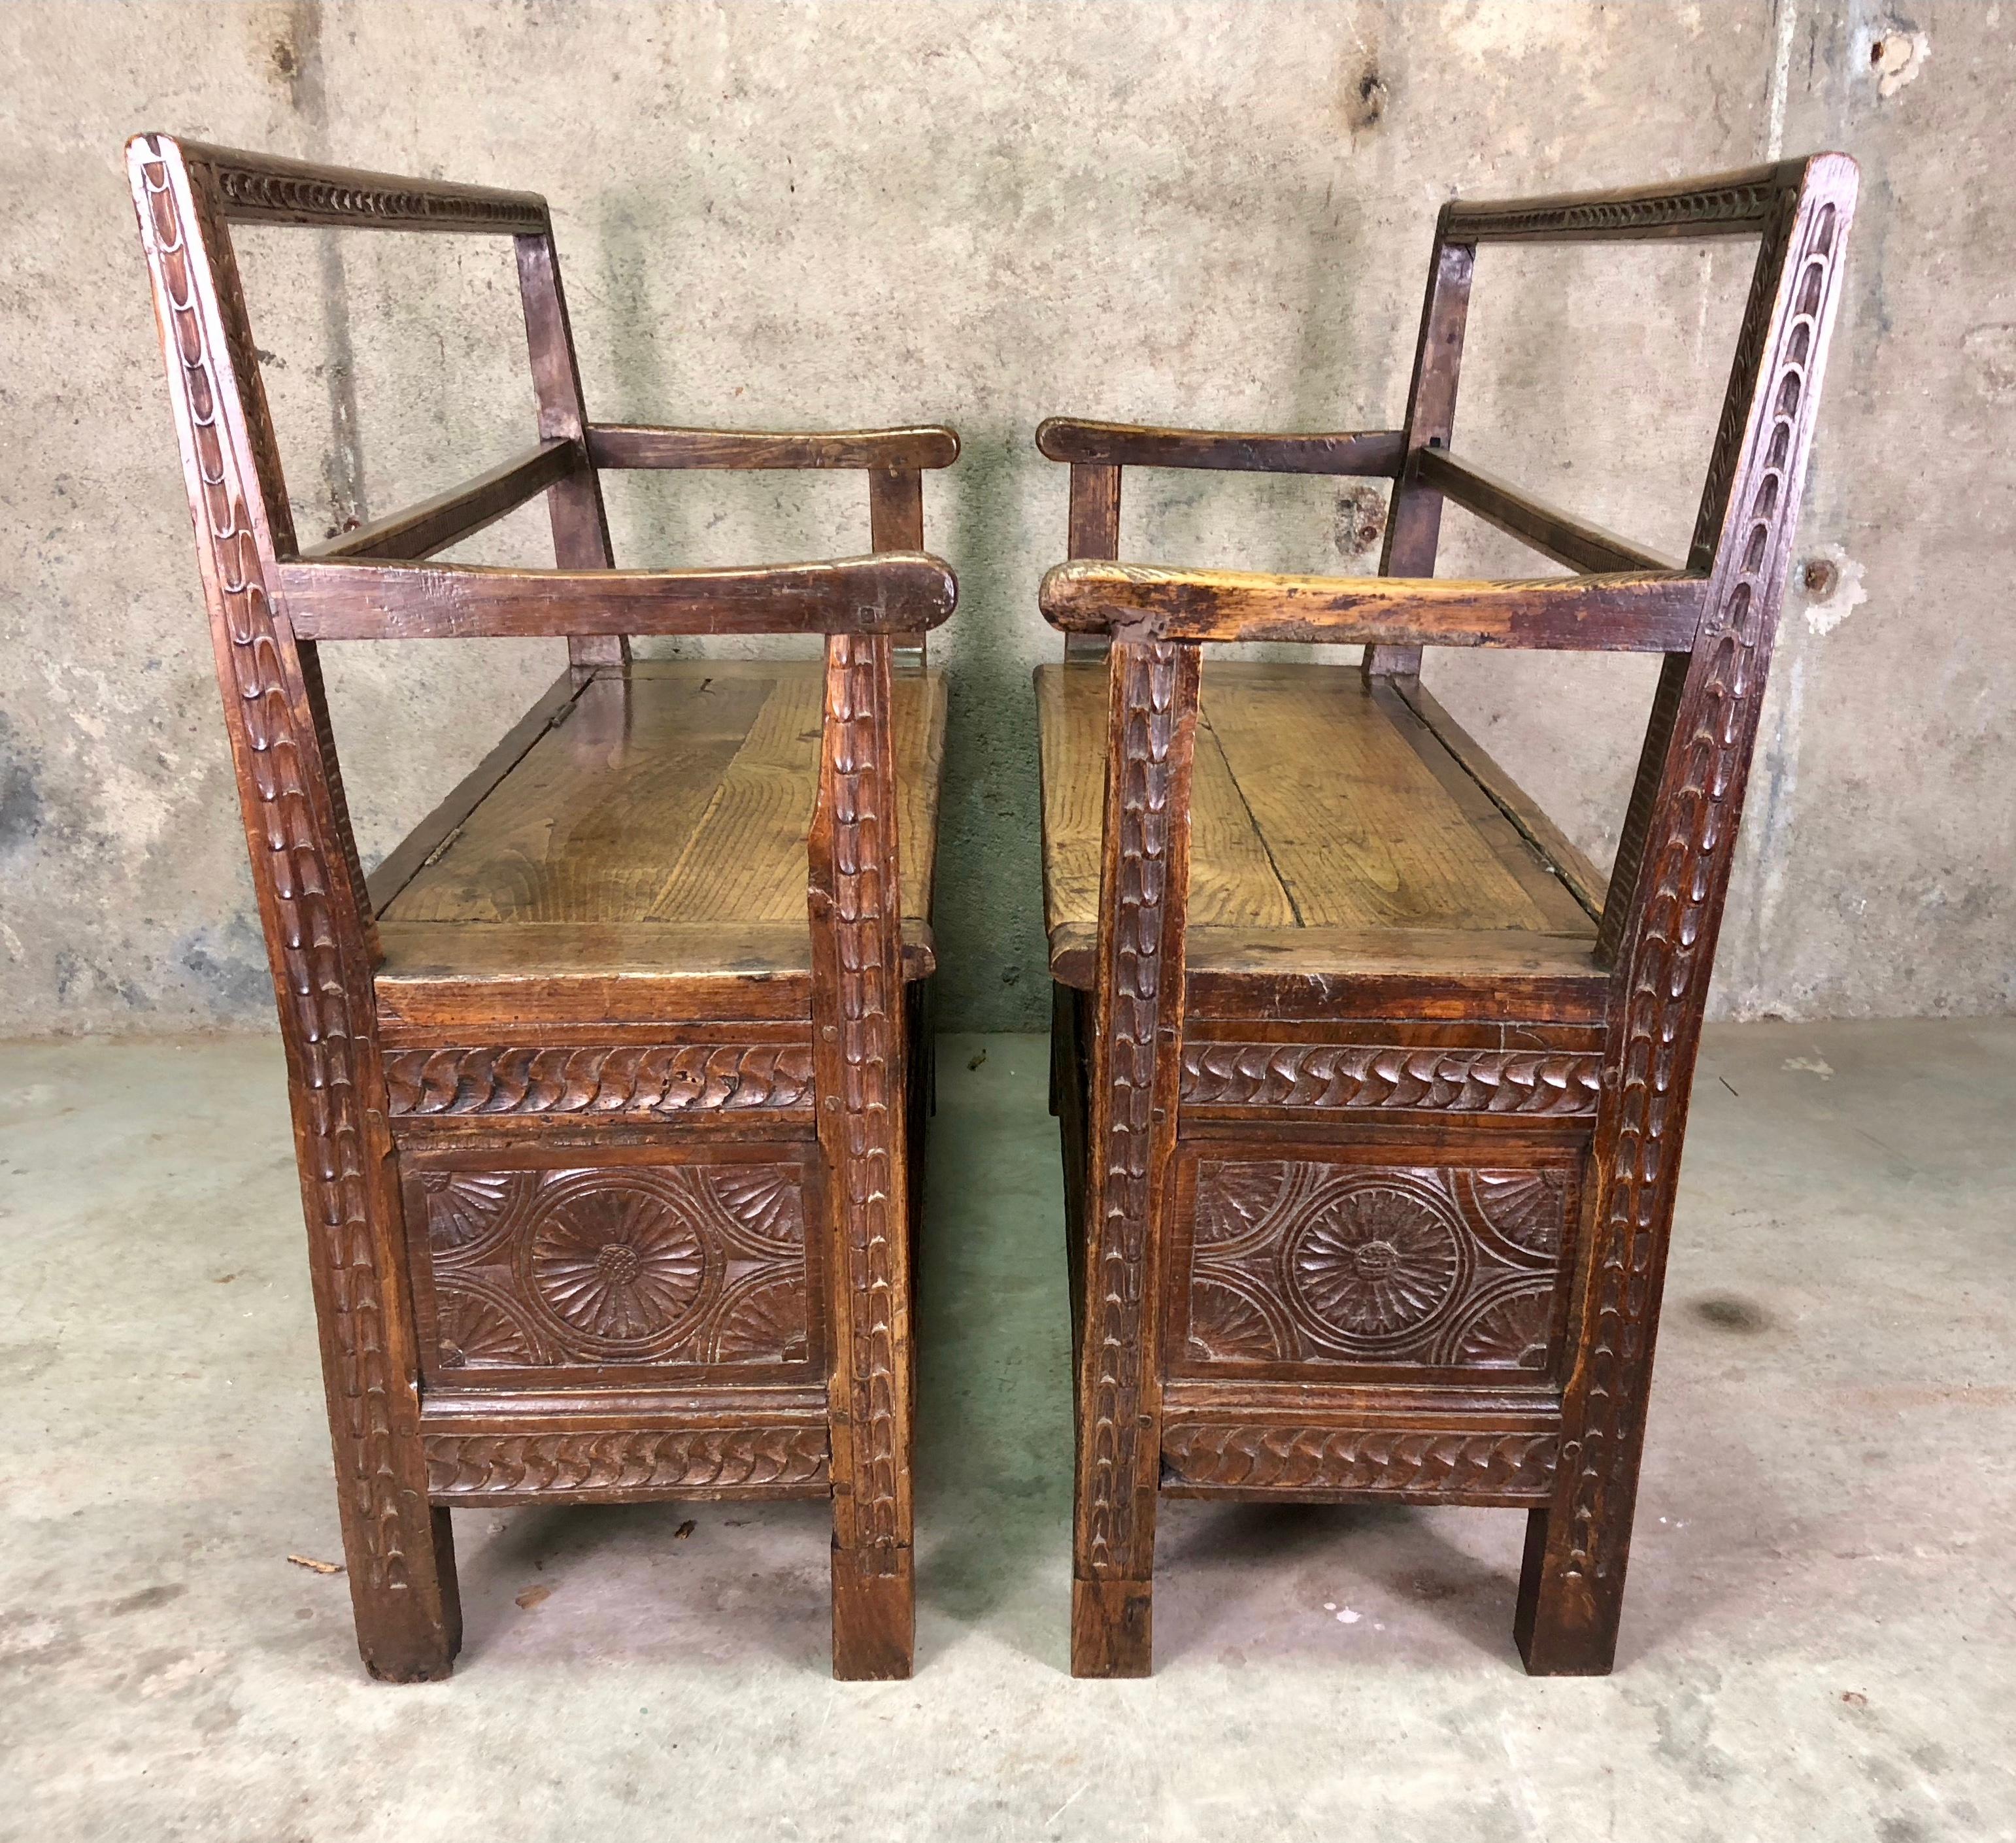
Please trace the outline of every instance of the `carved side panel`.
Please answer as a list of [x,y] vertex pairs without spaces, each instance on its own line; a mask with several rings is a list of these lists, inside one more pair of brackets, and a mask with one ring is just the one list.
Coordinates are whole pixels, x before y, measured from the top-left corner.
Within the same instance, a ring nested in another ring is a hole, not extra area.
[[550,1496],[575,1500],[650,1496],[672,1492],[731,1492],[817,1487],[827,1478],[828,1440],[823,1427],[784,1427],[501,1435],[432,1434],[425,1441],[430,1489],[437,1501],[452,1504],[520,1501]]
[[[434,1642],[401,1623],[388,1607],[420,1602],[422,1624],[445,1620],[417,1437],[417,1402],[409,1375],[411,1337],[395,1290],[388,1297],[387,1146],[370,1013],[369,935],[358,898],[362,884],[344,851],[340,795],[322,760],[308,661],[275,613],[266,571],[285,513],[236,284],[224,229],[200,207],[203,193],[160,147],[140,141],[128,160],[160,317],[258,901],[275,974],[290,1082],[346,1545],[367,1660],[388,1676],[445,1668]],[[262,443],[273,483],[261,492]]]
[[1188,797],[1199,686],[1200,648],[1116,640],[1111,650],[1111,728],[1089,1156],[1085,1291],[1078,1413],[1077,1568],[1082,1577],[1147,1578],[1157,1470],[1152,1416],[1154,1262],[1163,1182],[1173,1146],[1182,1008],[1183,917],[1188,877]]
[[885,637],[830,637],[819,794],[809,844],[817,1118],[826,1168],[834,1346],[831,1378],[836,1480],[836,1538],[842,1548],[907,1551],[911,1542],[913,1354],[910,1345],[904,1009],[901,961],[901,900],[889,643]]
[[1291,1425],[1183,1423],[1167,1429],[1164,1436],[1165,1483],[1173,1490],[1200,1494],[1273,1491],[1291,1495],[1377,1494],[1413,1501],[1456,1499],[1499,1504],[1545,1502],[1553,1483],[1559,1441],[1555,1433],[1499,1433],[1441,1428],[1337,1428]]
[[1599,1118],[1582,1350],[1564,1402],[1563,1487],[1546,1533],[1546,1569],[1571,1595],[1571,1624],[1584,1631],[1612,1629],[1628,1547],[1651,1356],[1694,1055],[1784,578],[1855,185],[1853,166],[1838,156],[1816,161],[1804,193],[1785,193],[1759,256],[1759,274],[1705,503],[1703,538],[1719,536],[1707,617],[1683,679],[1669,672],[1670,740],[1633,798],[1643,841],[1624,907],[1614,898],[1604,933],[1618,954],[1616,1085]]
[[1341,1366],[1402,1366],[1449,1370],[1547,1373],[1554,1348],[1561,1267],[1576,1198],[1574,1168],[1566,1162],[1499,1169],[1198,1156],[1185,1174],[1181,1193],[1190,1204],[1190,1254],[1177,1365],[1190,1373],[1257,1364],[1329,1373]]
[[801,1164],[736,1161],[605,1164],[588,1168],[489,1170],[408,1162],[405,1177],[409,1225],[426,1237],[419,1281],[423,1364],[430,1386],[459,1388],[522,1384],[603,1385],[630,1366],[708,1366],[715,1380],[761,1380],[812,1359],[811,1284],[807,1259],[805,1174]]

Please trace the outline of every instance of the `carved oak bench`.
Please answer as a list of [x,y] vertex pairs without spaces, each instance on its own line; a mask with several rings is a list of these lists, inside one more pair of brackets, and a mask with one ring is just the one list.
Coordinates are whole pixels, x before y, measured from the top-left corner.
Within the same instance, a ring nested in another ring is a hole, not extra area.
[[[1038,434],[1043,453],[1071,466],[1070,556],[1043,581],[1042,610],[1067,635],[1066,663],[1040,670],[1046,905],[1055,992],[1052,1093],[1064,1139],[1078,1373],[1071,1662],[1080,1676],[1147,1672],[1157,1496],[1498,1506],[1529,1513],[1515,1636],[1534,1673],[1604,1673],[1614,1658],[1661,1290],[1692,1071],[1857,185],[1852,161],[1829,153],[1737,175],[1601,196],[1445,206],[1438,223],[1405,427],[1361,434],[1233,435],[1053,419]],[[1759,248],[1690,553],[1683,567],[1543,505],[1456,458],[1449,443],[1474,252],[1481,243],[1744,236]],[[1421,686],[1424,646],[1649,651],[1664,664],[1611,875],[1595,870]],[[1128,465],[1365,475],[1394,481],[1380,577],[1342,581],[1120,563],[1120,483]],[[1465,506],[1575,574],[1534,582],[1433,579],[1443,500]],[[1203,662],[1204,642],[1361,642],[1359,669]]]
[[[404,1681],[447,1674],[461,1636],[449,1512],[475,1505],[774,1496],[830,1499],[835,1675],[907,1676],[913,1650],[911,1258],[929,1044],[922,1023],[945,697],[922,642],[955,605],[952,573],[922,550],[921,472],[956,456],[947,429],[775,436],[588,423],[545,203],[535,196],[337,171],[147,135],[128,149],[287,1060],[347,1559],[363,1658],[375,1676]],[[514,239],[539,411],[538,444],[459,488],[308,551],[298,546],[230,239],[234,222],[491,233]],[[549,693],[428,820],[366,879],[350,829],[318,661],[324,643],[506,635],[566,637],[570,664]],[[754,569],[639,572],[614,570],[598,468],[850,467],[869,473],[873,556]],[[824,664],[630,663],[627,634],[821,633]],[[543,491],[559,567],[543,571],[423,562]]]

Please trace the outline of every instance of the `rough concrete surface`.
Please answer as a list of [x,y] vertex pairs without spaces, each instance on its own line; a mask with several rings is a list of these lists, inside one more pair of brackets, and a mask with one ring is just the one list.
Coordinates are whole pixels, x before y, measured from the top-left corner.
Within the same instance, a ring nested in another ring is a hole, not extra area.
[[1680,1199],[1618,1672],[1608,1679],[1528,1679],[1510,1640],[1524,1518],[1514,1512],[1164,1506],[1153,1679],[1093,1684],[1067,1676],[1070,1423],[1060,1187],[1041,1038],[943,1038],[921,1294],[919,1674],[907,1685],[835,1685],[826,1675],[826,1523],[819,1505],[458,1512],[469,1641],[452,1682],[405,1690],[369,1683],[355,1654],[345,1583],[289,1564],[340,1553],[279,1053],[259,1039],[13,1046],[0,1098],[0,1368],[10,1407],[0,1496],[0,1837],[31,1843],[621,1838],[1039,1839],[1668,1839],[1669,1843],[1989,1843],[2016,1836],[2015,1394],[2008,1385],[2016,1022],[1712,1026]]
[[[1043,1017],[1031,664],[1057,652],[1034,592],[1064,543],[1065,481],[1030,441],[1050,412],[1244,427],[1381,426],[1399,417],[1434,211],[1444,196],[1636,182],[1840,145],[1863,163],[1864,202],[1804,524],[1802,556],[1834,565],[1790,605],[1715,1000],[1724,1013],[1847,1014],[1993,1012],[2011,1001],[2011,743],[2016,653],[2000,596],[2015,556],[2016,326],[2000,146],[2016,52],[2004,7],[1967,0],[1684,5],[141,5],[88,9],[20,1],[0,10],[5,524],[0,525],[0,937],[12,1028],[154,1030],[259,1022],[269,1005],[121,143],[145,127],[323,158],[542,189],[553,200],[593,412],[607,418],[781,427],[945,419],[963,430],[965,459],[927,488],[929,538],[961,572],[964,607],[940,649],[955,686],[938,927],[948,1022],[1028,1028]],[[241,239],[302,532],[313,537],[452,482],[524,441],[531,423],[506,251],[485,240],[258,232]],[[1457,434],[1478,460],[1651,544],[1685,536],[1743,284],[1733,248],[1485,253]],[[331,649],[339,736],[367,861],[380,855],[513,718],[556,667],[553,643]],[[1430,683],[1600,859],[1613,844],[1651,682],[1643,660],[1436,656]],[[1144,473],[1131,477],[1125,548],[1137,558],[1348,571],[1370,567],[1384,506],[1359,485]],[[858,479],[623,479],[611,491],[621,556],[668,563],[848,553],[866,541]],[[1527,553],[1453,513],[1445,569],[1533,569]],[[477,542],[487,558],[542,557],[537,508]]]

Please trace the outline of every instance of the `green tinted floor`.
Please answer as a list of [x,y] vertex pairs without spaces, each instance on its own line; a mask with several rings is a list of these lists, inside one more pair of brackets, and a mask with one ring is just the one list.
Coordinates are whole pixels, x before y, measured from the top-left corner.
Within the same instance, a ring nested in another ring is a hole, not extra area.
[[0,1087],[0,1373],[10,1413],[0,1481],[0,1836],[36,1840],[628,1838],[1059,1839],[1875,1838],[1895,1843],[2014,1835],[2016,1393],[2005,1380],[2015,1263],[2016,1021],[1713,1029],[1697,1090],[1618,1672],[1608,1680],[1531,1682],[1510,1637],[1523,1519],[1514,1513],[1164,1506],[1154,1679],[1078,1684],[1065,1676],[1070,1433],[1059,1176],[1040,1038],[942,1039],[923,1298],[919,1676],[908,1685],[836,1685],[827,1677],[826,1521],[816,1505],[507,1510],[458,1516],[469,1642],[451,1683],[403,1690],[368,1683],[352,1647],[345,1583],[289,1563],[337,1553],[335,1517],[277,1044],[13,1045]]

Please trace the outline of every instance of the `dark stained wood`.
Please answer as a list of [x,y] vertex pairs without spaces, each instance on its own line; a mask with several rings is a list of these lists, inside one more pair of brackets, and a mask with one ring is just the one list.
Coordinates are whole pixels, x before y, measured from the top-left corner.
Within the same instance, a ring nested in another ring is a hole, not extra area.
[[1618,574],[1517,581],[1300,577],[1076,560],[1054,567],[1043,579],[1040,603],[1046,618],[1060,630],[1184,640],[1319,642],[1664,652],[1690,649],[1701,614],[1706,579],[1688,572]]
[[[1115,663],[1104,697],[1082,666],[1040,670],[1046,904],[1055,995],[1051,1098],[1063,1141],[1079,1376],[1072,1666],[1079,1675],[1140,1675],[1150,1661],[1154,1493],[1312,1503],[1396,1503],[1525,1509],[1529,1522],[1514,1636],[1533,1674],[1602,1674],[1615,1659],[1662,1284],[1692,1074],[1857,187],[1853,162],[1832,153],[1744,175],[1568,200],[1446,207],[1438,224],[1382,576],[1365,583],[1142,567],[1084,556],[1075,490],[1069,561],[1045,579],[1043,609],[1071,643],[1109,632]],[[1481,240],[1720,235],[1759,234],[1755,271],[1684,573],[1447,455],[1474,244]],[[1654,650],[1665,656],[1615,865],[1606,879],[1423,686],[1420,646],[1449,643]],[[1179,686],[1202,640],[1367,640],[1364,677],[1313,665],[1211,664],[1202,671],[1188,785],[1166,765],[1182,758],[1141,661]],[[1586,575],[1529,583],[1461,584],[1432,578],[1445,495]]]
[[580,463],[579,448],[571,442],[556,440],[541,442],[518,456],[494,467],[463,485],[359,527],[303,553],[304,560],[325,561],[354,559],[412,560],[423,559],[473,536],[574,470]]
[[[950,466],[958,458],[959,443],[954,430],[938,427],[824,433],[734,431],[596,423],[587,429],[588,450],[596,466],[615,469],[865,470],[901,473]],[[922,548],[920,542],[900,548]]]
[[[1453,423],[1474,271],[1474,252],[1446,241],[1450,207],[1445,206],[1438,218],[1409,386],[1404,436],[1406,451],[1390,504],[1380,564],[1381,575],[1426,578],[1435,574],[1442,502],[1439,494],[1422,480],[1413,463],[1423,452],[1448,443]],[[1418,674],[1422,653],[1419,645],[1369,645],[1362,661],[1367,676]]]
[[[586,416],[579,369],[554,239],[549,227],[540,234],[517,237],[515,247],[528,352],[542,438],[564,440],[583,461],[549,492],[549,511],[556,565],[566,571],[612,569],[614,558],[603,498],[593,463],[587,456]],[[621,633],[585,632],[568,636],[570,661],[577,670],[623,663],[630,657],[628,637]]]
[[[1118,465],[1073,463],[1069,470],[1068,547],[1072,558],[1117,559],[1119,554],[1122,470]],[[1066,659],[1103,658],[1107,645],[1104,635],[1070,634],[1066,639]]]
[[745,568],[663,571],[600,570],[538,571],[440,563],[304,562],[281,564],[281,582],[297,635],[316,640],[374,640],[656,634],[666,635],[884,632],[934,627],[949,617],[956,597],[949,567],[923,553],[889,553],[877,556]]
[[1391,477],[1398,471],[1405,452],[1402,432],[1386,430],[1332,434],[1263,434],[1192,430],[1050,418],[1040,425],[1036,437],[1039,450],[1051,459],[1083,466],[1118,467],[1129,466],[1323,475]]
[[1446,208],[1443,234],[1453,243],[1474,244],[1488,241],[1601,241],[1688,239],[1759,235],[1812,177],[1811,160],[1795,160],[1698,178],[1592,193],[1520,200],[1456,201]]
[[[765,569],[649,574],[614,571],[545,206],[529,196],[345,172],[142,135],[128,150],[287,1067],[347,1567],[361,1654],[373,1676],[406,1682],[448,1675],[462,1636],[451,1516],[460,1506],[814,1497],[833,1506],[835,1674],[907,1676],[913,1628],[909,1246],[931,1064],[910,1046],[934,958],[928,920],[945,707],[942,680],[913,671],[892,684],[887,626],[920,631],[949,614],[956,585],[923,544],[916,466],[949,461],[956,439],[938,432],[909,468],[874,448],[875,558]],[[462,487],[301,559],[227,225],[231,221],[494,232],[516,237],[541,444]],[[316,650],[319,639],[499,632],[567,636],[569,670],[366,884],[350,823]],[[830,632],[828,668],[713,661],[631,665],[624,635],[625,632]],[[500,571],[420,563],[542,489],[549,496],[557,570]]]
[[1490,474],[1460,462],[1442,449],[1428,448],[1415,458],[1415,472],[1420,481],[1552,560],[1581,571],[1677,571],[1679,566],[1585,520],[1574,518],[1519,491]]

